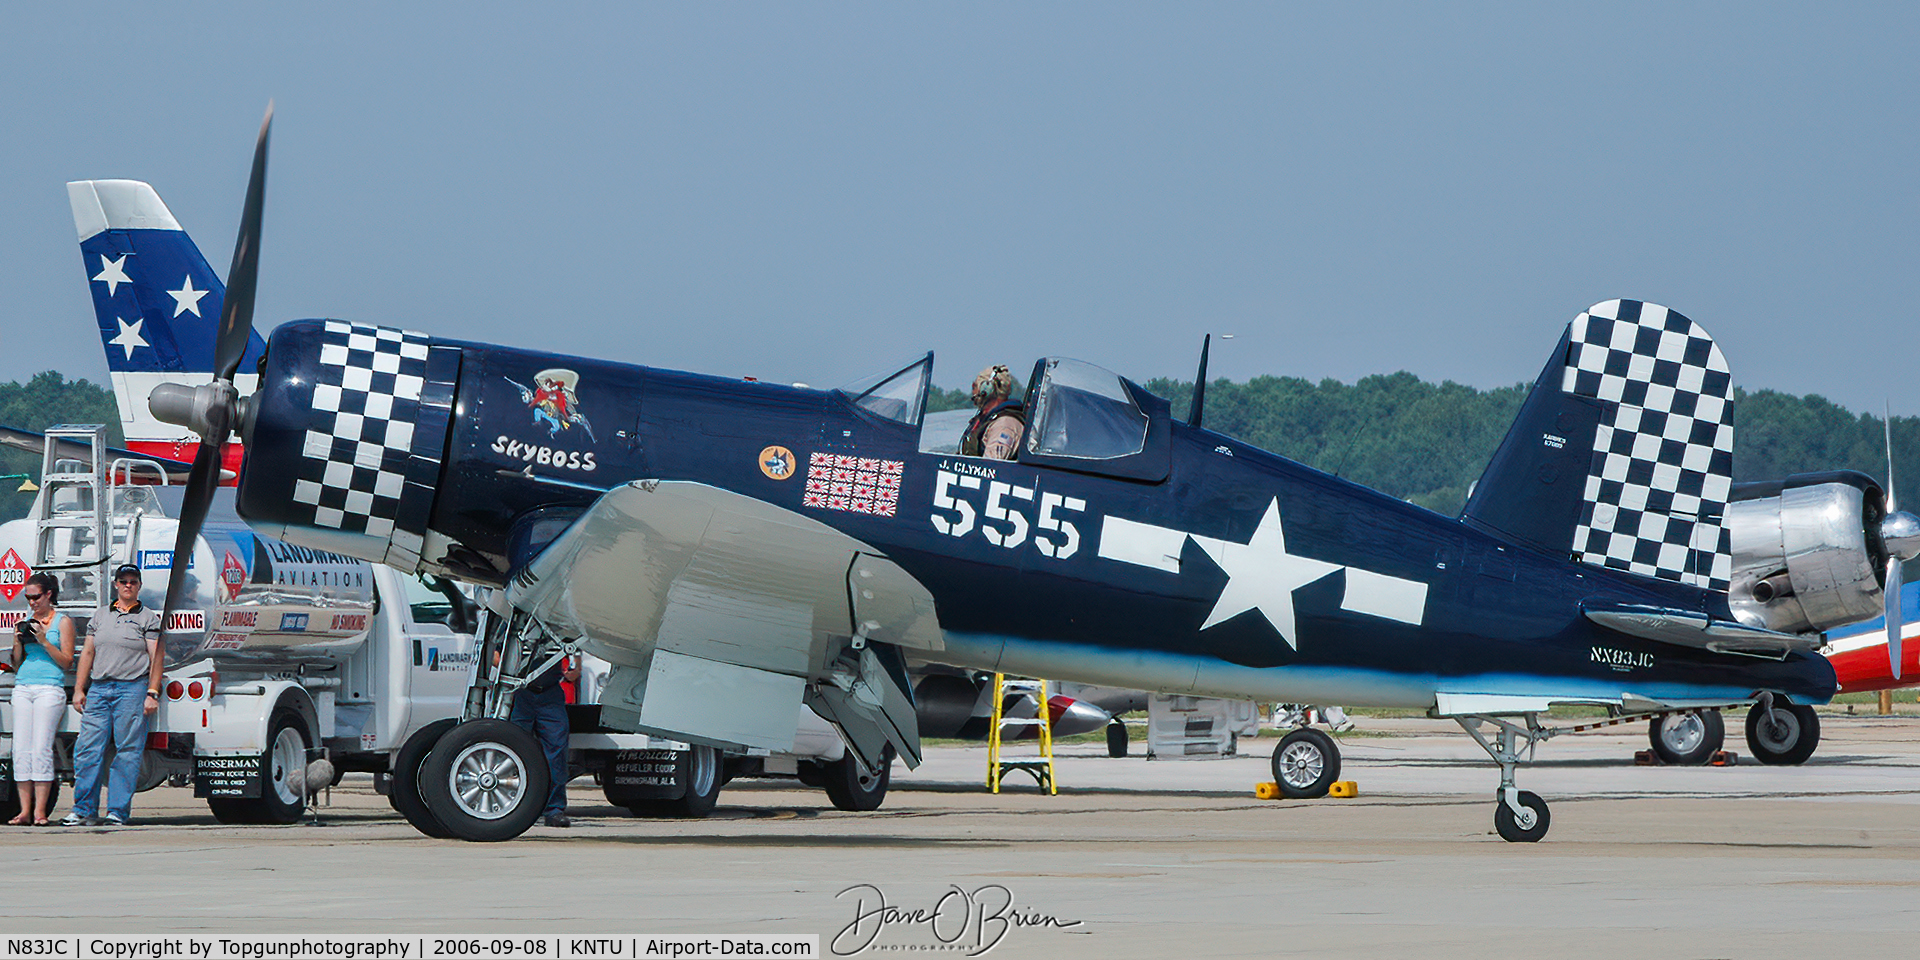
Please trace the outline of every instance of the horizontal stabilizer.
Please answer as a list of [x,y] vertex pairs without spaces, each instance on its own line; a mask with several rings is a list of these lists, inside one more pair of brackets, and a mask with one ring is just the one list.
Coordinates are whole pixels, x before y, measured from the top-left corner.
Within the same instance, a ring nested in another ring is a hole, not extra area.
[[[191,462],[155,456],[117,447],[109,447],[105,450],[110,458],[157,463],[166,473],[168,483],[185,484],[191,470]],[[43,453],[47,438],[45,434],[8,427],[0,427],[0,445],[36,455]],[[58,441],[56,459],[89,459],[92,454],[86,446],[73,441]],[[159,479],[149,472],[136,469],[130,482],[149,483]],[[222,483],[231,482],[235,476],[232,471],[224,469],[220,471]]]
[[1726,620],[1718,620],[1696,611],[1636,605],[1586,605],[1582,611],[1590,621],[1612,630],[1650,640],[1720,653],[1781,659],[1794,652],[1811,652],[1820,644],[1818,637],[1774,632]]

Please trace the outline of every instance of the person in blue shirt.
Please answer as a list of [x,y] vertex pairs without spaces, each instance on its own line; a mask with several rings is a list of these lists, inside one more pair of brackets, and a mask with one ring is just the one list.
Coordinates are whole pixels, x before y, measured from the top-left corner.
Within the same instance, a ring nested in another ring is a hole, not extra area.
[[28,613],[16,626],[11,662],[16,672],[12,702],[14,731],[13,771],[21,813],[7,822],[12,825],[47,825],[54,775],[53,746],[55,734],[64,718],[67,702],[64,675],[74,662],[76,633],[72,619],[55,609],[58,591],[56,578],[45,572],[31,575],[21,593],[29,605]]

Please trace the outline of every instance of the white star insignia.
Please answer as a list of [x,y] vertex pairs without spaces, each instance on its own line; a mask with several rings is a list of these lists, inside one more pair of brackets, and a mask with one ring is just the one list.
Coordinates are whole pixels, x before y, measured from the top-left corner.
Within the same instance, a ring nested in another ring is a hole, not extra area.
[[1340,565],[1291,554],[1287,552],[1276,498],[1270,503],[1249,543],[1241,544],[1196,536],[1191,538],[1230,576],[1202,630],[1254,608],[1260,611],[1290,647],[1297,648],[1293,591],[1344,568]]
[[102,281],[108,284],[108,294],[111,299],[117,292],[117,286],[121,283],[130,283],[131,279],[124,271],[124,264],[127,258],[124,254],[114,261],[108,261],[105,255],[101,253],[102,272],[90,278],[95,281]]
[[190,274],[183,280],[183,289],[166,291],[176,300],[176,309],[173,316],[178,317],[184,312],[191,312],[197,317],[202,316],[198,306],[199,301],[210,292],[194,289],[192,283]]
[[144,323],[144,318],[136,320],[130,324],[116,317],[116,321],[119,325],[120,331],[118,336],[108,341],[109,344],[121,346],[124,350],[126,359],[130,359],[133,352],[137,347],[147,347],[151,345],[141,336],[140,330]]

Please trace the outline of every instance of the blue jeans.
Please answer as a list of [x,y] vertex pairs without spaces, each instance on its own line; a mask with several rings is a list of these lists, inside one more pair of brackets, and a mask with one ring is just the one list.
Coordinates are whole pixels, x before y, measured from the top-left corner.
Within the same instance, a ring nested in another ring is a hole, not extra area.
[[82,722],[75,748],[76,787],[72,813],[84,817],[97,816],[104,755],[110,741],[115,751],[108,774],[108,811],[124,820],[130,819],[131,804],[144,751],[147,722],[144,706],[148,688],[146,680],[96,680],[89,685]]
[[543,814],[564,813],[567,805],[566,792],[569,771],[567,751],[570,730],[567,716],[564,691],[557,684],[545,691],[535,692],[523,690],[516,694],[510,717],[512,722],[535,735],[541,745],[549,767],[550,789]]

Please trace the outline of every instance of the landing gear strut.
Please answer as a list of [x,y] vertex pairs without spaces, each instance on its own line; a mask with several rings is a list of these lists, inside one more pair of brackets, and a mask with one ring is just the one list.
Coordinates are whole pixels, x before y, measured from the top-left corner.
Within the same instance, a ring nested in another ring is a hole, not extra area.
[[[1520,762],[1531,761],[1535,744],[1554,735],[1556,731],[1541,726],[1536,714],[1526,714],[1524,726],[1507,719],[1483,716],[1462,716],[1454,718],[1468,734],[1474,738],[1501,768],[1501,779],[1494,819],[1497,833],[1508,842],[1537,842],[1546,835],[1550,822],[1548,806],[1538,795],[1518,789],[1515,784],[1515,769]],[[1496,727],[1496,736],[1491,740],[1481,728],[1482,723],[1490,723]]]
[[540,620],[518,610],[503,618],[483,610],[478,668],[468,693],[461,721],[429,738],[426,727],[400,751],[405,762],[396,770],[396,805],[422,833],[473,841],[497,841],[516,838],[536,822],[548,797],[549,769],[537,738],[509,721],[515,696],[528,682],[578,650],[578,643],[556,638]]

